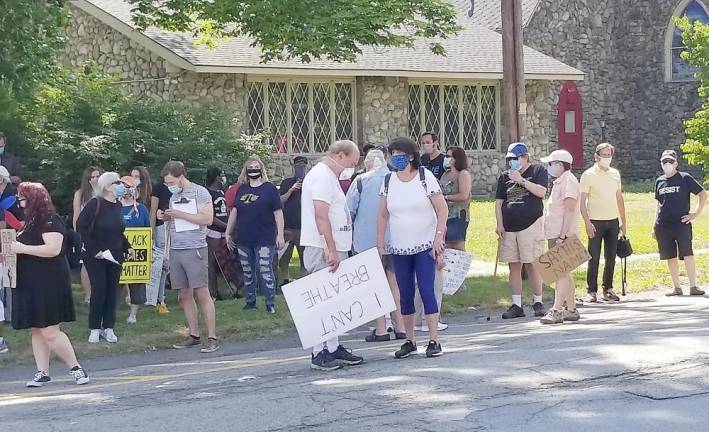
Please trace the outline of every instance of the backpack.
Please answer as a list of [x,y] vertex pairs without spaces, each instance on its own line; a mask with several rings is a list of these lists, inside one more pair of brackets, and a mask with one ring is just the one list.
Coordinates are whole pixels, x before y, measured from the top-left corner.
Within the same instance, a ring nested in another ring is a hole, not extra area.
[[[419,166],[419,178],[423,188],[426,193],[428,194],[427,186],[426,182],[425,169],[423,166]],[[388,194],[389,185],[391,177],[391,173],[390,173],[385,176],[384,183],[384,195],[387,196]]]
[[66,233],[61,251],[65,254],[71,269],[77,269],[81,267],[81,262],[80,264],[82,249],[82,243],[80,235],[78,234],[68,222],[68,216],[66,219],[62,218],[58,218],[64,226]]

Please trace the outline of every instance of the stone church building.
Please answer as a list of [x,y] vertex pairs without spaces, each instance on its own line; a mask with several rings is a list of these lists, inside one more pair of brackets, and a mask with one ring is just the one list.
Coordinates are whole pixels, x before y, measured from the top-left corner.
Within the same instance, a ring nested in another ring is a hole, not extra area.
[[[296,153],[317,159],[334,139],[352,139],[361,145],[385,143],[396,135],[416,137],[425,130],[438,132],[442,146],[462,146],[470,157],[475,193],[490,193],[504,162],[500,112],[502,68],[499,0],[457,0],[463,31],[443,43],[448,53],[443,57],[432,54],[423,40],[413,48],[367,48],[355,63],[338,63],[329,61],[260,63],[260,52],[246,38],[230,39],[214,49],[195,46],[193,36],[151,28],[139,33],[130,20],[130,5],[124,0],[71,0],[71,25],[68,29],[64,63],[75,67],[91,61],[115,76],[137,99],[171,101],[193,104],[218,102],[234,113],[239,132],[267,131],[273,150],[272,176],[277,179],[291,174],[290,161]],[[651,178],[659,171],[658,155],[666,147],[677,148],[683,141],[682,119],[689,117],[699,104],[691,71],[678,57],[681,47],[671,23],[672,16],[686,14],[707,21],[707,8],[698,0],[522,0],[525,32],[525,68],[528,120],[527,141],[535,158],[558,146],[568,148],[584,166],[592,163],[592,149],[604,136],[618,147],[620,167],[627,176]]]

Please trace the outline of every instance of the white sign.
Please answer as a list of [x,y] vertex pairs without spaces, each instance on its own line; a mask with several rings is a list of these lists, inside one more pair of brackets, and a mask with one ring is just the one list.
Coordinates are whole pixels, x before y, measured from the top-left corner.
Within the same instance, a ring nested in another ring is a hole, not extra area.
[[150,305],[155,306],[157,303],[157,299],[161,277],[162,277],[164,260],[164,249],[155,247],[153,250],[153,262],[151,268],[151,279],[146,285],[146,305]]
[[282,291],[297,329],[303,348],[307,349],[347,332],[395,310],[396,308],[382,264],[381,259],[376,249],[371,249],[341,262],[337,272],[331,273],[328,267],[282,287]]
[[453,295],[458,291],[464,282],[468,274],[473,257],[468,252],[452,249],[446,249],[444,257],[445,262],[445,266],[442,271],[443,275],[443,294],[448,295]]

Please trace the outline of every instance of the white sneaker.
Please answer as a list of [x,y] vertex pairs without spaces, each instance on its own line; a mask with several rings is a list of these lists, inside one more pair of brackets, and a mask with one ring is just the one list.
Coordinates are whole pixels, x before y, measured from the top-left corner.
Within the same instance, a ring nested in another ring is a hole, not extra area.
[[108,343],[117,343],[118,339],[113,330],[109,328],[104,330],[104,337]]
[[442,323],[443,322],[438,322],[437,326],[437,330],[439,331],[443,331],[447,329],[449,327],[448,324]]
[[[446,324],[438,321],[437,328],[438,331],[442,331],[446,330],[449,326]],[[429,328],[427,324],[423,324],[421,327],[417,326],[416,325],[415,330],[425,332],[429,332]]]
[[426,324],[422,324],[424,325],[414,326],[414,330],[417,331],[421,331],[428,332],[428,327]]
[[137,319],[136,316],[130,315],[129,316],[126,321],[130,324],[134,324],[137,323]]
[[89,343],[98,343],[100,340],[101,335],[101,331],[97,329],[92,329],[88,340]]

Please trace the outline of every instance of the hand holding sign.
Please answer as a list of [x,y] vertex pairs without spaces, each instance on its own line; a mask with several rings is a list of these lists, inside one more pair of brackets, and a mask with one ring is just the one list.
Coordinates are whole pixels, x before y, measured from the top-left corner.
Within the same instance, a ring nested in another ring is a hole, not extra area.
[[541,274],[543,281],[549,284],[554,283],[562,276],[572,271],[591,258],[587,249],[576,236],[571,236],[562,242],[556,245],[533,262],[533,267]]

